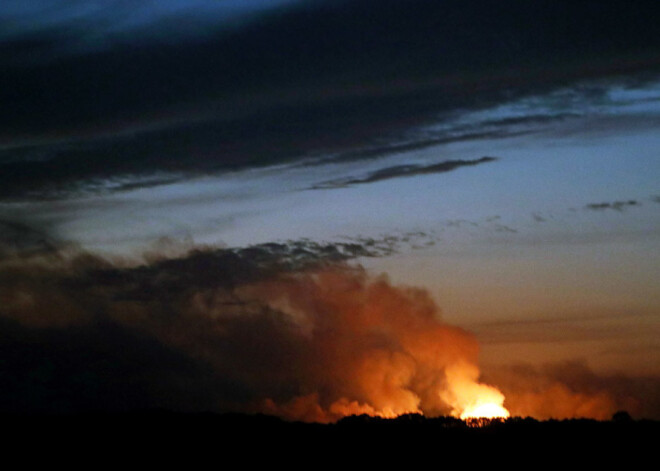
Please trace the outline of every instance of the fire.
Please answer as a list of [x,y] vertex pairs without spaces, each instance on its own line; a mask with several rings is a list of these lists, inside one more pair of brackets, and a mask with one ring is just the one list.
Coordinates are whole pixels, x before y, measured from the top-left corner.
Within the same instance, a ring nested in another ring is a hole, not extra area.
[[487,402],[479,404],[472,407],[468,407],[460,416],[461,419],[484,418],[491,419],[502,418],[506,418],[510,415],[508,410],[499,404],[490,402]]
[[478,382],[479,370],[475,365],[462,362],[459,362],[446,370],[447,389],[441,393],[442,399],[452,407],[452,415],[464,419],[477,419],[484,418],[488,419],[505,418],[509,417],[510,413],[503,405],[505,397],[497,388]]
[[[450,414],[457,418],[484,418],[507,417],[503,394],[494,387],[480,382],[477,339],[470,333],[440,321],[436,305],[425,290],[394,286],[384,277],[373,278],[363,271],[347,270],[327,270],[308,275],[280,278],[244,287],[240,291],[241,296],[269,306],[268,313],[281,312],[287,321],[275,329],[269,340],[273,351],[300,352],[300,356],[288,357],[283,365],[294,359],[296,367],[283,369],[281,382],[294,382],[300,385],[301,394],[276,399],[269,397],[257,407],[263,412],[299,421],[331,422],[353,414],[392,418],[407,414],[420,414],[434,416]],[[230,318],[243,320],[245,316]]]

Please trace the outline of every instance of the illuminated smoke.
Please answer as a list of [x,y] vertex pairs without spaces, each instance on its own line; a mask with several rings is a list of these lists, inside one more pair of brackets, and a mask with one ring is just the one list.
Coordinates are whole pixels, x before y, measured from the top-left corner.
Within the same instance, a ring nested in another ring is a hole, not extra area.
[[465,364],[457,364],[449,367],[446,372],[448,388],[441,392],[441,397],[449,404],[453,406],[451,414],[462,419],[479,418],[505,418],[510,415],[508,410],[503,407],[505,397],[499,390],[491,386],[479,383],[479,370],[475,365]]
[[93,255],[76,252],[0,260],[0,326],[7,335],[0,338],[5,368],[0,373],[0,406],[6,411],[63,411],[165,407],[180,410],[262,412],[296,420],[330,422],[355,413],[389,417],[406,414],[503,417],[511,414],[543,418],[588,417],[605,418],[623,403],[615,401],[603,389],[575,388],[559,377],[549,381],[529,373],[493,376],[501,390],[480,382],[477,339],[471,333],[441,321],[439,309],[424,289],[392,285],[385,276],[375,276],[342,260],[327,263],[328,247],[270,245],[246,249],[193,251],[179,258],[151,257],[142,265],[112,262]]
[[658,378],[635,378],[618,375],[597,375],[583,361],[570,361],[532,366],[523,364],[498,368],[489,372],[489,376],[501,389],[506,395],[508,407],[512,415],[525,417],[530,416],[540,420],[553,419],[591,418],[599,420],[609,420],[617,410],[625,410],[637,417],[657,417],[660,410],[657,400]]
[[263,411],[299,420],[331,421],[351,414],[366,414],[392,418],[407,413],[423,413],[427,415],[460,415],[479,401],[497,401],[500,407],[504,398],[496,389],[479,383],[477,363],[478,346],[475,338],[468,332],[441,322],[437,307],[425,291],[414,288],[393,286],[384,276],[373,278],[361,269],[330,269],[314,274],[301,274],[245,287],[241,294],[248,299],[256,299],[283,314],[304,350],[304,360],[298,367],[298,393],[292,398],[269,398],[262,403]]

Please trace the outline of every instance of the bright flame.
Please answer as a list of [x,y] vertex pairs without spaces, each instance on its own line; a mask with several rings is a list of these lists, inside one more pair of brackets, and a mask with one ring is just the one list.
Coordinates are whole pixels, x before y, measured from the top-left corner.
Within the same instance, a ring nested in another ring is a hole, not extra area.
[[452,406],[452,415],[464,419],[473,419],[484,418],[489,419],[510,417],[509,411],[503,407],[505,397],[497,388],[478,382],[479,371],[475,365],[460,362],[448,368],[446,372],[447,390],[440,393],[443,400]]
[[510,416],[509,411],[499,404],[493,403],[482,403],[466,409],[463,412],[460,416],[461,419],[482,418],[492,419],[499,418],[506,418]]

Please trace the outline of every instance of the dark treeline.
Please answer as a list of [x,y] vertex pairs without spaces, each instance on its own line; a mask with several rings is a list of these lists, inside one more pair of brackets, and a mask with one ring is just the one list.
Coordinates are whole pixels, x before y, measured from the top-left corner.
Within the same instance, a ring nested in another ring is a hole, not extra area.
[[70,415],[5,416],[0,418],[6,430],[13,430],[9,443],[43,447],[59,450],[75,447],[77,453],[156,453],[161,458],[170,453],[194,456],[207,453],[235,453],[242,450],[297,453],[300,449],[316,453],[345,453],[348,449],[360,455],[370,454],[382,460],[384,454],[407,450],[411,453],[468,453],[465,458],[470,459],[487,452],[497,452],[501,458],[529,456],[589,455],[612,456],[623,454],[639,457],[652,450],[651,443],[660,430],[660,422],[651,420],[632,420],[626,412],[618,413],[609,421],[577,419],[539,421],[532,418],[515,417],[504,420],[486,420],[467,422],[450,417],[427,418],[416,414],[405,415],[394,419],[385,419],[366,416],[352,416],[330,424],[292,422],[265,415],[196,413],[190,414],[161,411],[116,414],[93,413]]

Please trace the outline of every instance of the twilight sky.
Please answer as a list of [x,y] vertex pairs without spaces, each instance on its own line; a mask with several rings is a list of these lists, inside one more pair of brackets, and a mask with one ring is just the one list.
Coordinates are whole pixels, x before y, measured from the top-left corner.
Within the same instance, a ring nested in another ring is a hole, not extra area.
[[328,421],[353,412],[456,414],[465,408],[455,377],[498,387],[513,415],[608,418],[621,408],[635,416],[660,418],[660,44],[654,1],[392,0],[8,1],[0,5],[0,321],[7,333],[0,343],[7,367],[0,374],[0,409],[23,412],[164,407],[188,410],[258,410],[298,419]]

